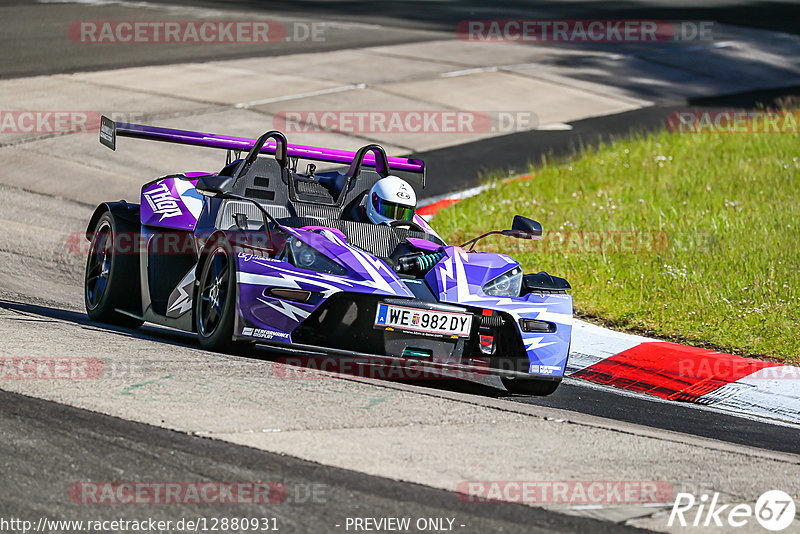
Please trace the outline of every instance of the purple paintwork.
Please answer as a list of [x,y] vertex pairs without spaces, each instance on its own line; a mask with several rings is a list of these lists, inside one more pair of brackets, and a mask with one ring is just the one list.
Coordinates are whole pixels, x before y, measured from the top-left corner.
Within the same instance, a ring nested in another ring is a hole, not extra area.
[[[126,123],[115,123],[117,136],[147,139],[190,145],[240,151],[249,151],[257,141],[253,139],[189,131]],[[317,147],[287,144],[287,156],[311,160],[351,165],[355,157],[355,152]],[[389,169],[418,173],[424,173],[425,167],[421,160],[397,157],[388,157]],[[261,148],[261,153],[270,154],[275,154],[276,148],[274,141],[270,141]],[[364,164],[374,166],[376,162],[374,154],[368,152],[364,157]]]
[[444,256],[424,278],[441,302],[474,306],[507,313],[517,320],[524,318],[553,322],[556,326],[556,333],[534,333],[520,332],[530,363],[531,373],[547,376],[562,376],[565,370],[572,325],[572,299],[570,295],[533,293],[520,297],[500,297],[485,294],[482,289],[484,285],[499,276],[519,266],[517,261],[504,254],[467,252],[459,247],[445,247]]
[[418,249],[428,251],[434,252],[440,250],[441,246],[431,241],[424,239],[410,237],[406,239],[411,245]]
[[[341,286],[355,288],[356,292],[391,296],[414,297],[413,293],[409,290],[392,269],[379,259],[361,250],[351,246],[334,233],[323,231],[319,233],[288,228],[289,233],[345,267],[351,271],[347,278],[339,277]],[[332,278],[333,274],[324,276]]]
[[423,217],[416,213],[413,216],[412,221],[420,225],[424,229],[427,234],[433,235],[440,239],[444,242],[440,235],[433,229]]
[[[295,267],[283,261],[239,253],[238,258],[237,280],[239,289],[239,313],[245,324],[254,326],[265,331],[278,331],[290,334],[315,309],[316,305],[285,301],[266,296],[263,291],[268,287],[278,287],[307,290],[322,294],[326,298],[338,292],[358,293],[413,298],[413,294],[389,267],[380,260],[350,246],[335,232],[322,228],[320,232],[288,228],[288,232],[346,268],[350,271],[346,277],[310,271]],[[276,336],[276,340],[290,342],[290,337],[280,338]]]
[[430,287],[442,294],[442,302],[448,302],[457,303],[466,296],[483,295],[482,288],[486,283],[518,266],[518,262],[505,254],[483,253],[468,253],[459,247],[448,246],[444,248],[444,257],[425,277]]
[[[273,334],[267,339],[291,343],[291,332],[322,303],[312,304],[286,301],[265,295],[266,285],[252,284],[240,281],[239,285],[238,314],[240,324],[248,325]],[[287,285],[283,287],[299,288],[314,291],[319,291],[320,287],[315,287],[313,283],[298,282],[297,286]],[[239,271],[236,279],[243,280],[248,280],[248,273]],[[265,268],[261,276],[280,275],[279,271],[274,273]],[[268,284],[272,287],[281,287],[280,282]],[[240,256],[239,265],[243,263]]]
[[203,205],[203,200],[194,188],[197,180],[189,180],[172,177],[167,177],[148,184],[142,188],[140,213],[142,225],[191,231],[195,226]]
[[[413,294],[401,279],[380,260],[350,246],[333,230],[315,227],[312,231],[287,228],[288,232],[347,268],[351,272],[343,277],[299,269],[283,261],[239,253],[238,265],[239,309],[241,324],[272,336],[273,340],[291,342],[291,332],[315,310],[317,305],[290,302],[266,296],[264,292],[267,287],[280,287],[313,291],[327,298],[338,292],[359,293],[411,298]],[[507,313],[517,321],[524,318],[542,320],[557,324],[555,333],[519,333],[530,363],[530,373],[553,377],[562,376],[565,369],[571,332],[572,304],[571,296],[563,294],[528,294],[522,297],[501,297],[484,294],[482,287],[495,278],[520,265],[507,255],[488,253],[468,253],[459,247],[443,247],[444,258],[426,275],[425,280],[440,302],[477,307]],[[415,239],[413,245],[426,247],[435,243]]]

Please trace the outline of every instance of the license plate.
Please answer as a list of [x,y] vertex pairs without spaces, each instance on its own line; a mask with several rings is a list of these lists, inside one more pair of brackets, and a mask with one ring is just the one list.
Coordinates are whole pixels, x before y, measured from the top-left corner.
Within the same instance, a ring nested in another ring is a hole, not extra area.
[[375,327],[390,330],[397,330],[403,332],[450,337],[469,337],[471,328],[472,316],[471,314],[429,310],[379,303],[375,321]]

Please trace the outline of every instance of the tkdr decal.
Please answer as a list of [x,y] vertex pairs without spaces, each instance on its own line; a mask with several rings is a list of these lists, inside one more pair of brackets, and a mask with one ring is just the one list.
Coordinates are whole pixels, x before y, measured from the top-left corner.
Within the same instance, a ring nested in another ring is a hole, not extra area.
[[156,187],[145,192],[144,196],[151,208],[154,214],[161,215],[160,222],[167,218],[181,216],[183,212],[167,186],[163,182]]

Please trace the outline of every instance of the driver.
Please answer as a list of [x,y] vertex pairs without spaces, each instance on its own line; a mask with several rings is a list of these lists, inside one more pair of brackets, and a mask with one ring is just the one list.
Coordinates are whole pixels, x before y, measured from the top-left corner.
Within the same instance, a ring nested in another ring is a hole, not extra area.
[[394,221],[411,221],[414,215],[416,207],[416,196],[414,190],[409,184],[399,177],[390,175],[376,182],[369,192],[366,204],[367,217],[375,224],[389,224]]

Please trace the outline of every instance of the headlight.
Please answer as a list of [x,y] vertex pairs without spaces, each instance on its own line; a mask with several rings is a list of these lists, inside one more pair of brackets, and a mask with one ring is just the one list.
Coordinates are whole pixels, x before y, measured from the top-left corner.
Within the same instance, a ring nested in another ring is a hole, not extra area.
[[512,296],[520,296],[523,274],[521,269],[518,267],[494,279],[483,286],[483,290],[487,295],[513,297]]
[[287,243],[290,261],[295,266],[304,269],[338,275],[344,275],[348,273],[347,269],[338,264],[307,244],[293,237]]

